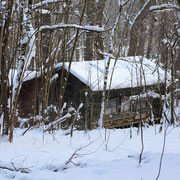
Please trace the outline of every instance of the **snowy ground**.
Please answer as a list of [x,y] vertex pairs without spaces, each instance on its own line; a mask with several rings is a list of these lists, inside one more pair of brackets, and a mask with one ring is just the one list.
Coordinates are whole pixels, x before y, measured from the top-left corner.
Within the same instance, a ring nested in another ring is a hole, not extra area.
[[[125,129],[107,130],[107,138],[109,135],[109,139],[108,143],[104,142],[104,130],[94,130],[88,133],[80,132],[74,132],[72,140],[69,135],[65,135],[66,131],[58,131],[53,135],[46,133],[43,135],[42,131],[38,129],[28,131],[23,137],[22,134],[25,130],[17,129],[15,130],[14,141],[11,145],[5,137],[0,137],[0,166],[8,166],[13,169],[28,168],[29,173],[16,172],[3,169],[0,169],[0,180],[14,179],[15,180],[98,180],[108,180],[112,179],[131,180],[155,180],[158,173],[159,163],[163,142],[163,132],[159,133],[158,131],[159,127],[146,128],[144,131],[144,146],[145,146],[142,163],[138,164],[139,158],[139,154],[141,150],[141,146],[140,135],[137,135],[137,128],[132,128],[132,138],[130,138],[130,129]],[[159,180],[180,180],[180,128],[175,128],[169,127],[166,143],[165,153],[163,159],[162,168]],[[72,163],[65,165],[73,153],[81,147],[83,148],[76,152],[78,157],[72,160],[76,165]]]

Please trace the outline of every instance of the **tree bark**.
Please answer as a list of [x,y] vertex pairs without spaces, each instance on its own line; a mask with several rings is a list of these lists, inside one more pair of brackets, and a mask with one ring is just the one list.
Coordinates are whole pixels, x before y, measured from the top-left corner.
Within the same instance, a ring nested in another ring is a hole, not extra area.
[[[104,15],[103,13],[105,6],[106,0],[99,0],[97,4],[97,11],[96,18],[96,22],[99,27],[102,27],[103,25],[103,19]],[[104,59],[104,55],[103,54],[99,52],[99,49],[102,53],[104,51],[104,47],[102,34],[98,34],[98,36],[96,36],[95,41],[96,49],[96,53],[98,57],[98,59]]]
[[[85,51],[85,55],[84,57],[85,61],[92,60],[93,58],[94,42],[94,33],[92,32],[88,32],[86,33],[85,42],[85,47],[86,45]],[[95,0],[88,0],[86,4],[86,10],[87,18],[89,25],[95,25],[96,20],[95,17],[96,8],[96,4]]]
[[9,116],[8,99],[8,93],[9,95],[8,88],[8,76],[9,72],[8,65],[8,41],[10,32],[11,16],[12,14],[13,0],[9,1],[8,2],[7,9],[8,11],[6,16],[5,17],[5,21],[2,34],[2,40],[1,57],[1,101],[3,116],[3,135],[8,135],[9,123]]
[[[140,37],[143,36],[140,34],[145,32],[141,32],[140,29],[141,28],[143,27],[144,20],[147,16],[149,11],[150,6],[152,6],[155,2],[155,0],[150,0],[146,2],[145,2],[143,6],[139,11],[136,16],[132,24],[130,32],[130,40],[128,56],[143,55],[144,55],[144,47],[145,46],[141,45],[142,38],[140,41]],[[142,49],[138,51],[141,52],[141,54],[137,54],[138,48],[138,41],[139,43],[139,48],[141,48]]]
[[[13,102],[11,113],[10,122],[10,126],[9,141],[12,142],[13,140],[13,135],[14,123],[17,106],[19,93],[21,88],[23,75],[26,68],[28,59],[26,56],[27,56],[27,52],[26,51],[28,47],[29,40],[31,35],[30,33],[31,13],[32,4],[32,0],[28,0],[28,2],[22,0],[21,3],[21,11],[20,9],[21,17],[21,23],[25,23],[23,28],[23,24],[21,28],[22,28],[23,35],[20,44],[21,42],[20,49],[21,47],[20,52],[18,59],[18,68],[16,78],[14,83],[12,100]],[[26,19],[23,18],[26,16]]]

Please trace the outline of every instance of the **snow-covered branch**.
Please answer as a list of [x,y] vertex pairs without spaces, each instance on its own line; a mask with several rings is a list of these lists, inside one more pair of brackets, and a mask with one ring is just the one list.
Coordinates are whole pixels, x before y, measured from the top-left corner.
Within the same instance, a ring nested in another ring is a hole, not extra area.
[[71,115],[72,114],[68,113],[62,117],[57,119],[57,120],[53,122],[46,126],[48,127],[44,130],[45,132],[49,130],[55,126],[56,124],[61,123],[65,121],[71,117]]
[[46,6],[53,3],[66,2],[70,1],[68,0],[43,0],[45,1],[34,4],[32,9],[42,8],[40,7],[45,6]]
[[46,30],[53,30],[58,29],[69,28],[73,28],[78,29],[91,31],[98,32],[98,33],[106,31],[103,27],[95,26],[87,26],[89,25],[85,26],[81,26],[76,24],[67,24],[59,23],[61,24],[51,25],[52,26],[48,25],[42,26],[39,28],[39,31]]
[[175,10],[180,11],[180,7],[177,6],[173,4],[163,4],[161,5],[155,6],[151,6],[149,10],[152,12],[157,11],[162,11],[171,10]]
[[151,2],[152,1],[148,0],[147,1],[142,8],[137,14],[131,24],[131,28],[130,26],[131,30],[133,26],[134,25],[138,18],[140,18],[143,12],[145,12],[145,10]]

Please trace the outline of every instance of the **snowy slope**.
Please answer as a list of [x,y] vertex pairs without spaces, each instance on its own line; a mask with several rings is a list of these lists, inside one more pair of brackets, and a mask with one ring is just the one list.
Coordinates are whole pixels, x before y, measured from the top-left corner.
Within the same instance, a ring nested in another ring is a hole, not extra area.
[[[132,129],[132,140],[129,135],[131,129],[125,129],[107,130],[107,135],[110,135],[106,150],[104,139],[104,130],[95,130],[85,133],[80,131],[74,133],[72,140],[69,135],[65,135],[66,131],[58,131],[53,136],[47,133],[43,134],[41,130],[32,130],[28,132],[23,136],[20,136],[24,130],[16,129],[14,143],[10,144],[5,137],[0,137],[0,166],[5,165],[13,168],[13,164],[15,168],[27,168],[31,173],[23,173],[0,169],[0,180],[14,179],[15,180],[77,180],[107,180],[111,179],[134,180],[150,180],[155,179],[158,173],[159,161],[162,149],[163,139],[163,132],[159,133],[159,128],[157,125],[156,130],[154,127],[148,128],[144,130],[144,143],[145,147],[143,155],[143,159],[141,164],[138,163],[141,146],[140,136],[135,128]],[[180,174],[180,128],[169,127],[166,142],[165,155],[164,153],[162,168],[159,180],[179,180]],[[73,159],[73,162],[79,166],[70,163],[66,166],[65,163],[78,148],[86,146],[79,151],[77,151],[77,158]]]

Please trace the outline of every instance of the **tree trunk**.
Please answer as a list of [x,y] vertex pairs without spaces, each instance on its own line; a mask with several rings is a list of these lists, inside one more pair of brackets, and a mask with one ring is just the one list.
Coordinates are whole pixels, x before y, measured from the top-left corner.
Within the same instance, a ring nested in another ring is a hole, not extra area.
[[[107,0],[99,0],[97,3],[97,9],[96,20],[96,24],[100,27],[104,26],[103,25],[103,19],[104,15],[103,12],[105,7],[106,1]],[[103,54],[99,52],[99,49],[102,53],[104,50],[104,46],[103,41],[102,34],[98,34],[98,37],[97,35],[95,41],[96,49],[96,53],[98,57],[98,59],[104,59],[104,55]]]
[[[141,28],[143,27],[144,20],[147,16],[148,15],[150,6],[153,6],[151,5],[155,4],[155,0],[150,0],[144,3],[144,4],[137,14],[132,23],[132,24],[130,32],[130,40],[128,56],[143,55],[144,55],[144,47],[142,44],[141,46],[142,40],[143,39],[139,37],[142,37],[140,29]],[[138,50],[138,41],[139,43],[139,48],[143,48],[140,50]],[[141,52],[141,54],[138,53]],[[142,33],[144,33],[143,31]],[[143,41],[144,43],[144,40]],[[140,52],[137,52],[138,51]]]
[[139,29],[139,37],[137,49],[136,55],[139,56],[144,56],[144,52],[145,48],[144,50],[145,46],[145,34],[146,28],[144,24],[143,23]]
[[152,44],[153,37],[154,31],[154,20],[151,18],[152,19],[150,23],[151,24],[150,27],[148,40],[148,44],[146,56],[148,59],[151,58]]
[[[12,99],[13,104],[12,106],[10,122],[10,128],[9,141],[12,142],[13,140],[13,135],[14,123],[17,106],[19,93],[21,88],[23,76],[26,68],[28,59],[26,56],[27,56],[27,52],[26,51],[28,47],[29,40],[31,37],[30,28],[31,20],[31,16],[32,0],[28,0],[28,2],[22,0],[21,3],[20,13],[21,18],[21,22],[25,22],[24,27],[22,26],[21,28],[23,33],[21,36],[23,35],[23,37],[21,40],[20,48],[20,53],[18,59],[18,68],[16,78],[14,83]],[[24,18],[25,17],[27,18]]]
[[2,34],[2,39],[1,56],[1,93],[1,101],[3,116],[3,133],[4,135],[8,135],[9,123],[9,117],[8,100],[8,93],[9,95],[8,88],[8,76],[9,72],[8,65],[8,43],[10,31],[11,17],[12,14],[13,0],[9,1],[8,2],[8,8],[7,6],[8,12],[5,18],[5,21]]
[[[85,47],[86,45],[85,52],[85,58],[84,56],[85,61],[91,60],[93,59],[94,43],[94,32],[88,32],[86,33],[85,42]],[[95,0],[88,0],[86,6],[86,12],[89,25],[95,25],[96,20],[95,16],[96,17],[95,13],[96,11],[96,4]]]

